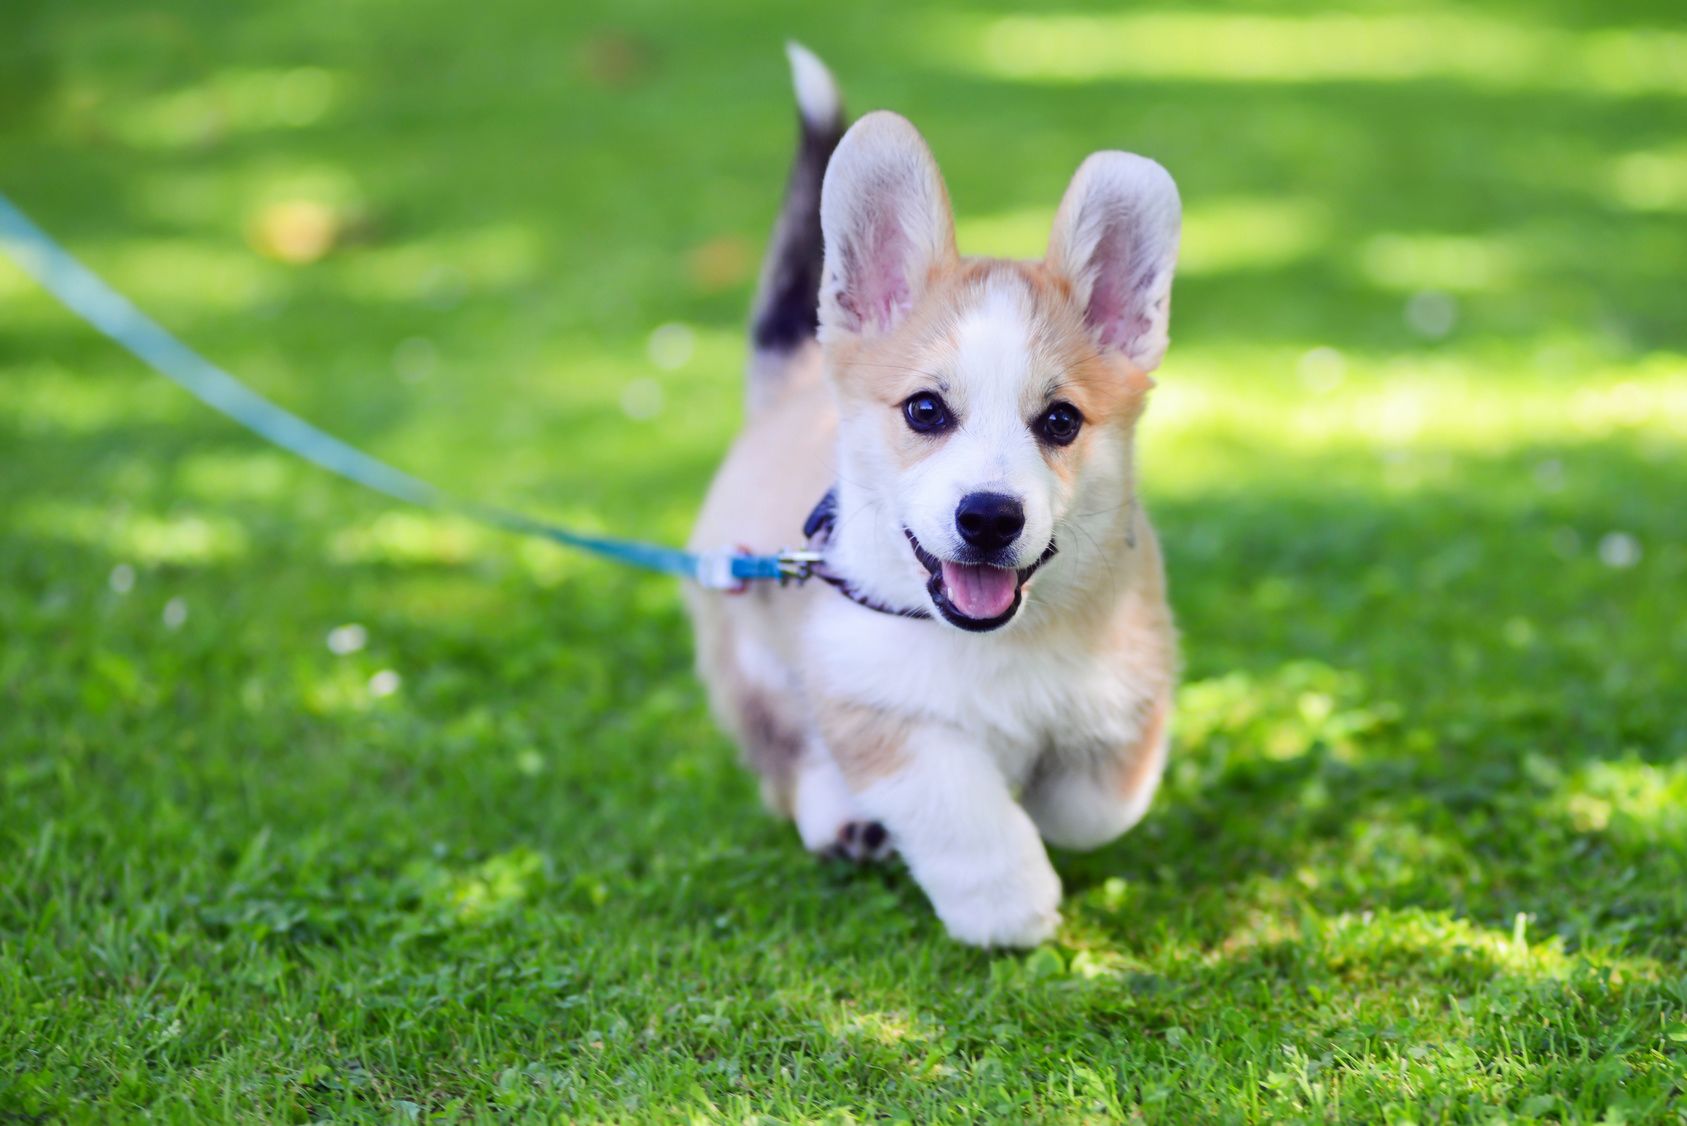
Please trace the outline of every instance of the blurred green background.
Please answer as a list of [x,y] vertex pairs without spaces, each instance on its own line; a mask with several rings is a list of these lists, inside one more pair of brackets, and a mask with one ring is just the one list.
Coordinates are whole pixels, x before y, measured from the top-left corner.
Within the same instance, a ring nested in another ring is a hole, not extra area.
[[853,110],[894,107],[921,126],[947,173],[965,252],[1037,255],[1064,183],[1088,151],[1118,146],[1156,157],[1178,178],[1187,211],[1170,355],[1143,430],[1145,491],[1165,541],[1188,667],[1167,787],[1143,827],[1098,855],[1057,857],[1070,897],[1060,942],[1021,958],[949,945],[907,877],[816,868],[788,828],[754,815],[754,787],[706,718],[673,585],[389,504],[266,448],[102,341],[0,261],[0,1117],[472,1119],[502,1111],[579,1120],[894,1118],[925,1120],[1681,1119],[1687,1074],[1687,507],[1687,21],[1674,0],[1109,6],[278,2],[8,1],[0,14],[0,189],[152,315],[278,402],[429,481],[586,527],[678,543],[737,418],[745,306],[796,134],[780,43],[798,37],[833,65]]

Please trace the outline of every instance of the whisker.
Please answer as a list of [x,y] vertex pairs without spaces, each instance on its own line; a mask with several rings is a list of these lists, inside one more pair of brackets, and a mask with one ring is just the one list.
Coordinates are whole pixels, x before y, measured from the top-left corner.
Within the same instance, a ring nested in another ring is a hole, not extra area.
[[1088,511],[1068,514],[1070,519],[1079,519],[1111,514],[1131,507],[1136,503],[1133,497],[1117,505]]
[[1111,592],[1117,593],[1119,586],[1119,578],[1110,555],[1102,549],[1099,543],[1091,533],[1078,524],[1069,525],[1071,530],[1083,535],[1102,562],[1107,571],[1109,585]]

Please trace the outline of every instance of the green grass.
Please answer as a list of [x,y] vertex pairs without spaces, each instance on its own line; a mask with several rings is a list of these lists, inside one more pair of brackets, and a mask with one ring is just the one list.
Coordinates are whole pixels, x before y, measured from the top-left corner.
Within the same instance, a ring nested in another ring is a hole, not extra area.
[[[0,23],[0,187],[193,345],[299,412],[432,481],[592,527],[678,542],[736,419],[742,310],[793,137],[779,40],[796,34],[832,61],[857,109],[893,105],[924,128],[949,176],[965,250],[1034,253],[1067,177],[1090,149],[1122,145],[1160,158],[1182,183],[1189,223],[1169,358],[1145,426],[1144,482],[1165,546],[1188,659],[1173,765],[1147,822],[1099,854],[1058,856],[1069,920],[1053,947],[994,957],[949,943],[907,875],[823,868],[755,807],[754,787],[706,716],[674,585],[389,505],[268,449],[138,367],[0,263],[0,1121],[128,1119],[1062,1121],[1681,1121],[1687,1117],[1687,309],[1687,38],[1674,0],[1270,8],[1234,3],[1013,19],[1005,7],[574,4],[9,0]],[[344,229],[320,261],[259,254],[303,199]],[[355,622],[367,644],[336,655],[328,633]]]

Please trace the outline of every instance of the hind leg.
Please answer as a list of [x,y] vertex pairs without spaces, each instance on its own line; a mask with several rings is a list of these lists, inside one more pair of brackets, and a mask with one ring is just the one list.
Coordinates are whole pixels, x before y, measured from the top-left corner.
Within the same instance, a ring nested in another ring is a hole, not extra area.
[[794,817],[805,848],[823,857],[869,862],[887,858],[893,853],[893,845],[885,828],[862,810],[829,752],[811,742],[797,766],[794,796]]
[[802,736],[802,722],[790,709],[790,696],[758,688],[745,677],[741,666],[723,661],[714,666],[718,677],[732,674],[726,710],[743,746],[747,763],[760,777],[762,798],[768,809],[795,820],[805,848],[819,856],[865,862],[887,858],[894,849],[883,826],[862,813],[830,753],[815,739]]

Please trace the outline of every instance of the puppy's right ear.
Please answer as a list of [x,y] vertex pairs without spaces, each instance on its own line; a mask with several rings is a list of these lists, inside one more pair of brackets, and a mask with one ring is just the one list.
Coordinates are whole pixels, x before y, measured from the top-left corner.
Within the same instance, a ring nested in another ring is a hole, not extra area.
[[820,340],[828,341],[847,336],[871,337],[893,329],[918,301],[935,269],[954,261],[956,251],[951,207],[939,170],[922,137],[906,119],[882,110],[863,117],[847,132],[832,156],[824,180],[820,207],[824,244],[824,265],[819,297]]

